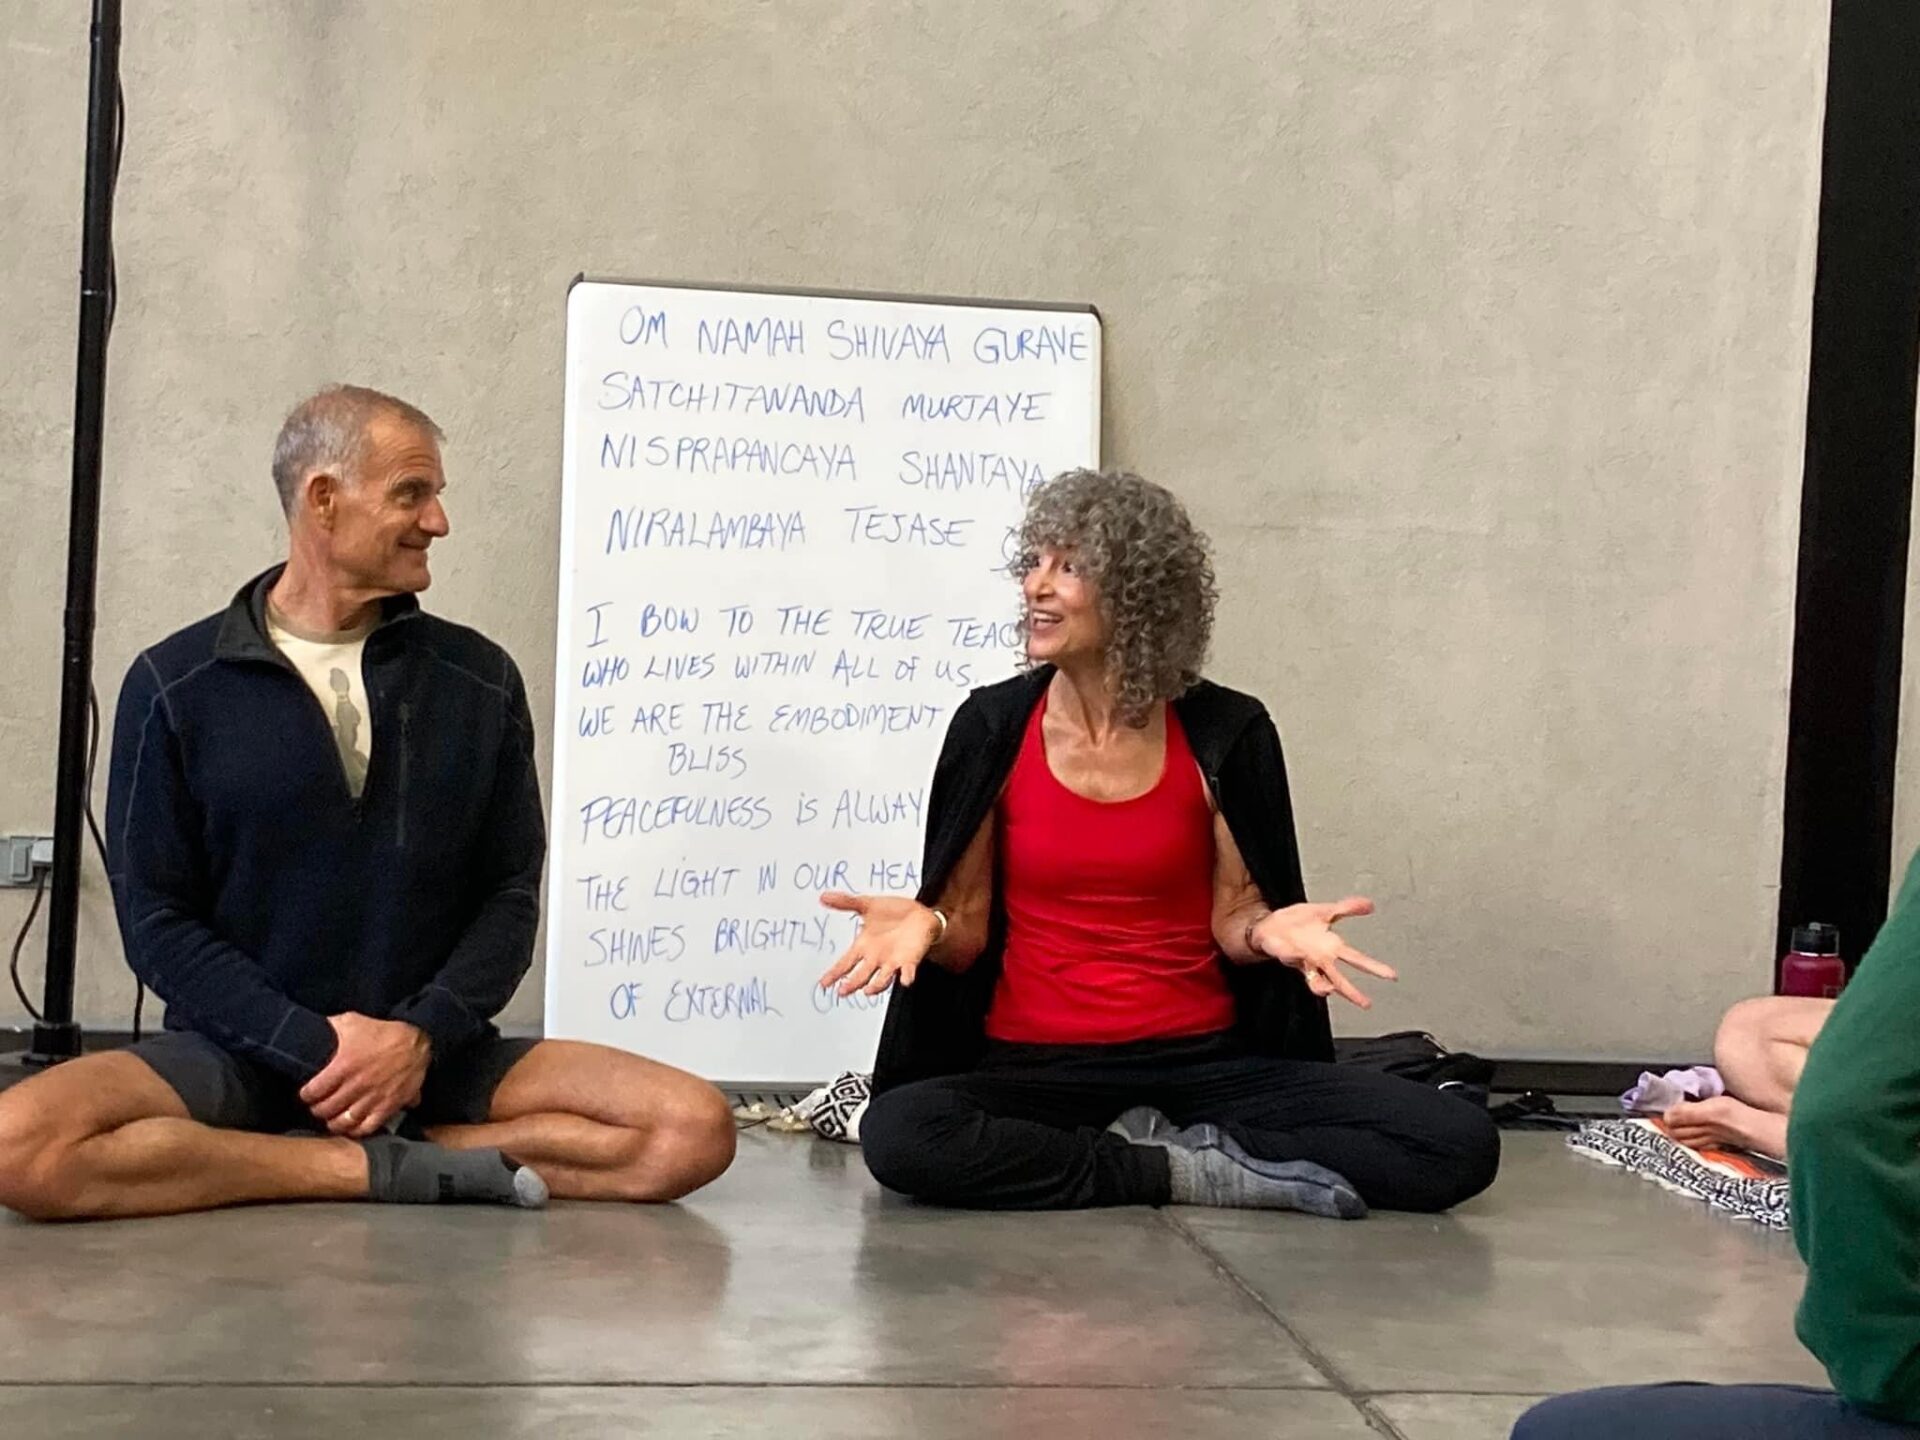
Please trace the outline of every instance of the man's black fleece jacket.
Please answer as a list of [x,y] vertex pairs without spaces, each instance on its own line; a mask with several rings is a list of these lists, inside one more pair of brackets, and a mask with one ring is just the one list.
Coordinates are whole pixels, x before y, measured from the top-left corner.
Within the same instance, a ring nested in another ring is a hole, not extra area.
[[227,608],[146,650],[134,660],[120,695],[113,737],[107,823],[110,875],[126,954],[135,973],[167,1004],[167,1027],[196,1031],[301,1083],[325,1067],[336,1045],[328,1015],[349,1011],[418,1025],[440,1057],[486,1034],[531,964],[545,840],[529,710],[521,677],[507,653],[475,631],[423,613],[411,597],[390,598],[364,647],[362,674],[371,714],[373,747],[363,795],[352,797],[327,719],[305,681],[268,638],[263,607],[277,569],[246,585]]

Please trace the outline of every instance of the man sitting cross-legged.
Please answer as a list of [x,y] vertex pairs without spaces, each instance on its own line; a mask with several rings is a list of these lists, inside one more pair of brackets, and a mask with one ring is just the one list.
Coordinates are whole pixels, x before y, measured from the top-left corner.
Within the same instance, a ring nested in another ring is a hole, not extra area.
[[337,386],[296,407],[280,433],[272,469],[290,524],[289,561],[243,587],[228,608],[140,654],[121,691],[113,742],[108,818],[110,871],[125,950],[135,971],[167,1004],[167,1031],[128,1050],[79,1058],[0,1094],[0,1205],[45,1220],[161,1214],[252,1202],[298,1200],[475,1201],[537,1206],[548,1197],[668,1201],[724,1172],[734,1155],[734,1125],[722,1095],[698,1078],[609,1048],[503,1039],[491,1024],[530,966],[545,845],[529,709],[519,673],[505,651],[475,632],[423,613],[413,596],[429,586],[428,546],[448,533],[438,427],[416,408],[373,391]]

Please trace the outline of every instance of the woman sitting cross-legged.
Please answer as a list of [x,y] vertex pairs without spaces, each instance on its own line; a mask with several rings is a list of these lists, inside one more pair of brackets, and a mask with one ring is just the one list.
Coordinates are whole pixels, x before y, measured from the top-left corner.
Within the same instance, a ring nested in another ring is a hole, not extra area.
[[883,1185],[929,1202],[965,1207],[1041,1208],[1170,1203],[1288,1209],[1355,1218],[1369,1207],[1440,1211],[1483,1191],[1498,1169],[1499,1137],[1485,1111],[1463,1098],[1376,1072],[1334,1066],[1325,996],[1369,1004],[1341,967],[1390,980],[1394,972],[1343,943],[1335,922],[1372,911],[1366,899],[1306,903],[1278,734],[1259,701],[1200,679],[1217,596],[1206,543],[1172,494],[1133,475],[1072,471],[1033,494],[1021,534],[1027,674],[975,692],[953,716],[929,795],[923,888],[918,899],[827,894],[822,903],[863,917],[859,937],[821,981],[843,994],[893,991],[861,1137],[868,1165]]

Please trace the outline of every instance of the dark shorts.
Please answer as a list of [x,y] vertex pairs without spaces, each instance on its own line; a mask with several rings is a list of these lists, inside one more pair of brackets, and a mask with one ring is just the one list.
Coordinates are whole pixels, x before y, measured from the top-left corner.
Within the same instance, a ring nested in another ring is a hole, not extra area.
[[[127,1051],[145,1063],[178,1094],[192,1119],[215,1128],[271,1133],[319,1129],[319,1124],[298,1099],[298,1085],[270,1068],[228,1052],[213,1041],[193,1032],[166,1031],[138,1042]],[[477,1124],[487,1122],[494,1091],[511,1068],[539,1042],[533,1039],[494,1036],[477,1041],[430,1065],[420,1104],[406,1114],[404,1128],[411,1131],[447,1124]]]

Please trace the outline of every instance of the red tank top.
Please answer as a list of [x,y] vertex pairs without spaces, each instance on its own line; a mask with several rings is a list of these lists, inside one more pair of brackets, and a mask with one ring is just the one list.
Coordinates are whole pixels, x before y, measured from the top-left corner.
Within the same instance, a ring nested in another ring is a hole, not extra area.
[[1071,791],[1054,776],[1046,755],[1041,724],[1047,707],[1044,697],[1031,716],[1001,804],[997,838],[1007,928],[1003,965],[987,1020],[987,1034],[995,1040],[1042,1044],[1111,1043],[1206,1034],[1230,1028],[1235,1011],[1211,928],[1214,850],[1210,801],[1178,718],[1168,707],[1165,763],[1160,779],[1148,793],[1119,803],[1090,800]]

